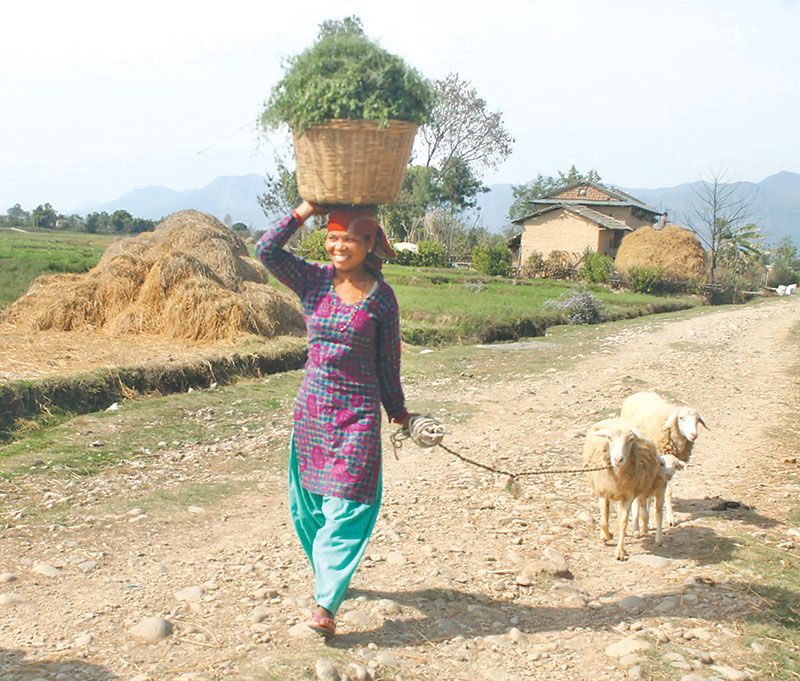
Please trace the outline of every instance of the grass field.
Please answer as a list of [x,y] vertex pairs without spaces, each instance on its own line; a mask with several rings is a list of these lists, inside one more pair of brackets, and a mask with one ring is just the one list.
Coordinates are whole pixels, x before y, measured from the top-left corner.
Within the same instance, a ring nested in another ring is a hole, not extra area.
[[[561,321],[558,313],[543,306],[546,301],[559,299],[577,286],[575,282],[540,280],[514,280],[486,277],[465,269],[416,268],[387,265],[385,275],[397,294],[401,310],[401,324],[404,341],[416,344],[483,342],[541,335],[545,328]],[[50,273],[87,271],[97,262],[105,249],[118,237],[67,232],[20,232],[0,229],[0,310],[22,295],[37,276]],[[661,297],[611,291],[597,285],[590,290],[603,304],[603,320],[632,317],[644,314],[685,308],[700,304],[694,297]]]
[[44,231],[29,231],[23,232],[7,229],[0,229],[0,309],[4,308],[23,294],[35,278],[41,275],[68,272],[79,273],[87,271],[97,262],[105,249],[119,237],[107,235],[95,235],[84,233]]

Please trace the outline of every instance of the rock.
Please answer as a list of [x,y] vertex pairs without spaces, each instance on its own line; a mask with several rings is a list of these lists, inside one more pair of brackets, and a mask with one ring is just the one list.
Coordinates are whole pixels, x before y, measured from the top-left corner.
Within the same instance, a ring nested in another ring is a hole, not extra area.
[[678,606],[678,601],[675,597],[670,597],[664,599],[655,606],[655,609],[660,612],[666,612],[674,609]]
[[574,574],[569,570],[565,556],[548,547],[542,551],[543,561],[543,568],[544,572],[563,579],[572,579]]
[[98,567],[98,562],[91,560],[87,560],[77,564],[78,569],[84,572],[90,572],[94,570]]
[[129,681],[152,681],[150,676],[146,674],[138,674],[135,676],[130,678]]
[[87,633],[76,638],[73,643],[73,647],[85,647],[89,645],[93,639],[92,634]]
[[14,581],[18,578],[12,573],[7,572],[0,574],[0,583],[9,583]]
[[189,506],[186,510],[190,513],[197,514],[201,514],[205,513],[205,509],[202,508],[197,506]]
[[406,565],[407,561],[406,557],[402,553],[395,551],[390,551],[386,557],[386,562],[393,565]]
[[643,678],[643,671],[642,667],[637,664],[629,668],[627,676],[628,681],[641,681]]
[[257,606],[253,611],[251,619],[252,623],[260,623],[269,617],[269,609],[265,606]]
[[752,677],[747,671],[740,671],[730,667],[722,665],[715,665],[710,668],[727,681],[752,681]]
[[649,554],[637,554],[630,557],[631,562],[635,562],[650,567],[657,569],[662,569],[667,567],[674,561],[660,556]]
[[377,653],[373,659],[378,665],[386,667],[397,668],[400,666],[397,659],[389,652],[382,651]]
[[702,628],[693,628],[685,631],[683,637],[685,640],[689,640],[698,639],[704,641],[709,641],[713,639],[713,634],[706,629]]
[[107,407],[105,411],[110,412],[114,412],[119,411],[120,407],[119,403],[115,402],[108,407]]
[[646,607],[646,602],[641,597],[633,595],[629,595],[617,602],[617,606],[624,610],[633,612],[634,611],[643,611]]
[[25,603],[24,597],[14,593],[5,593],[0,595],[0,606],[11,605],[19,605]]
[[525,636],[522,631],[515,627],[512,627],[508,632],[509,639],[516,644],[522,644],[525,640]]
[[706,677],[693,673],[692,673],[681,676],[680,681],[706,681]]
[[48,577],[54,578],[60,576],[61,573],[60,570],[54,567],[49,564],[43,562],[39,562],[34,564],[32,571],[37,574]]
[[604,651],[606,656],[618,659],[636,653],[648,650],[653,646],[648,642],[632,636],[609,645]]
[[169,636],[173,633],[173,628],[170,622],[159,616],[144,617],[138,624],[129,629],[129,634],[140,641],[147,643],[155,643]]
[[321,658],[316,661],[315,667],[316,679],[319,681],[339,681],[340,679],[338,671],[332,662],[326,658]]
[[314,631],[304,622],[299,622],[288,629],[288,636],[299,639],[310,639],[315,638],[319,635]]
[[645,658],[638,654],[634,653],[622,657],[618,660],[620,664],[626,667],[630,667],[638,664],[646,660]]
[[355,663],[350,663],[344,671],[343,676],[348,681],[371,681],[371,678],[368,672],[361,666]]
[[367,628],[370,626],[371,622],[369,615],[361,611],[355,610],[348,612],[343,615],[342,619],[349,624],[357,628]]
[[177,600],[193,603],[200,603],[203,595],[203,590],[201,586],[197,585],[184,588],[174,594],[174,595]]

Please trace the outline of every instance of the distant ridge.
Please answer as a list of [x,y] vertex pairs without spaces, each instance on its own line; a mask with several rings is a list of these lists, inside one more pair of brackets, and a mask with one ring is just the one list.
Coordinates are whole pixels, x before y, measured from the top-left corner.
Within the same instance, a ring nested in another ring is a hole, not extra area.
[[[254,229],[264,229],[272,220],[265,216],[256,199],[265,190],[264,177],[257,174],[248,175],[219,177],[200,189],[177,191],[161,186],[152,186],[134,190],[112,201],[84,206],[78,212],[84,215],[95,210],[113,211],[119,209],[124,209],[139,217],[158,219],[178,210],[192,208],[209,213],[222,220],[228,213],[234,222],[242,222]],[[754,196],[753,221],[765,230],[768,241],[774,243],[783,236],[789,235],[800,245],[800,174],[788,171],[780,171],[757,183],[749,182],[736,183],[739,195]],[[692,188],[698,183],[685,183],[680,185],[655,189],[618,187],[658,210],[668,210],[670,222],[685,223],[694,195]],[[507,213],[513,201],[512,184],[495,184],[490,187],[490,191],[478,197],[479,211],[472,213],[471,220],[497,234],[508,224]]]

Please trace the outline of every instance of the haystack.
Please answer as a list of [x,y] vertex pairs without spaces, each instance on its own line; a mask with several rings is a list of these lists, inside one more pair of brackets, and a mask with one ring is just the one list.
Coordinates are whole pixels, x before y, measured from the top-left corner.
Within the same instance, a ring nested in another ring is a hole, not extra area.
[[705,278],[706,268],[705,252],[695,234],[687,229],[674,225],[668,225],[659,230],[646,226],[627,234],[622,241],[615,259],[615,268],[624,273],[635,267],[660,267],[664,276],[671,279],[698,282]]
[[2,320],[36,330],[62,330],[102,329],[113,335],[145,333],[198,340],[216,340],[246,333],[270,336],[303,332],[303,320],[297,305],[287,296],[268,285],[265,269],[250,257],[243,240],[210,215],[191,210],[171,214],[154,231],[116,242],[108,248],[96,266],[85,274],[54,275],[37,278],[26,294],[6,310]]

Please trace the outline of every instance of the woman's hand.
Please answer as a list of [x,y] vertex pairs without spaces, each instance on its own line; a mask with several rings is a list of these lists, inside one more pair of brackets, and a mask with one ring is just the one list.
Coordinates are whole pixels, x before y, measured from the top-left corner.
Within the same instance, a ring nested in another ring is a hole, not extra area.
[[406,412],[402,415],[394,418],[393,417],[392,422],[399,424],[402,428],[407,430],[409,426],[410,420],[413,417],[419,414]]
[[329,211],[324,206],[304,200],[293,212],[298,218],[304,221],[313,215],[323,215]]

